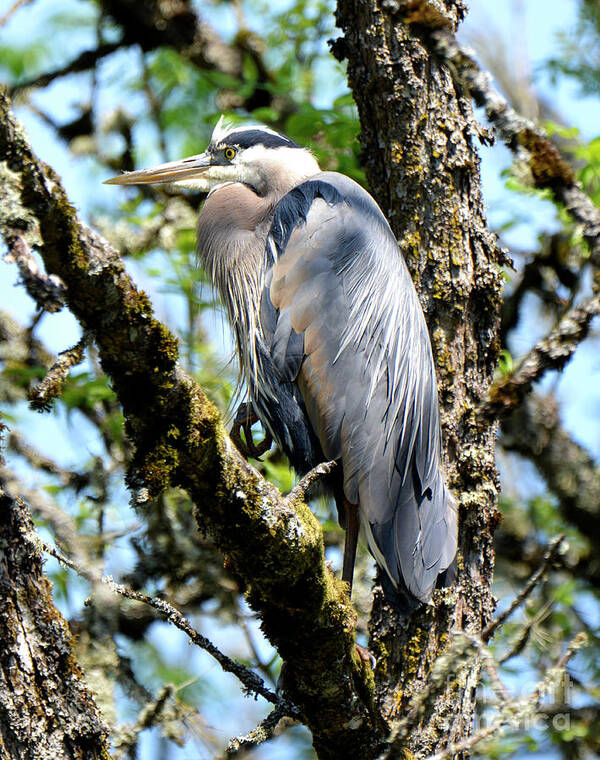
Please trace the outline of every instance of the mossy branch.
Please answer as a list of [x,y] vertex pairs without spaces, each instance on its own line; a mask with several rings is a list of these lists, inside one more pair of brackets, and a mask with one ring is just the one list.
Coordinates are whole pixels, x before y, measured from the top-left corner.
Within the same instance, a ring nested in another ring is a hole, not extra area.
[[[373,677],[354,651],[355,616],[344,590],[325,565],[321,526],[303,502],[290,504],[244,460],[230,442],[217,411],[199,387],[177,366],[177,339],[154,317],[149,298],[131,281],[117,252],[81,221],[65,195],[58,176],[34,155],[24,132],[11,113],[7,96],[0,94],[0,159],[6,163],[15,213],[26,209],[40,231],[40,251],[48,273],[57,274],[67,287],[66,304],[96,343],[104,371],[109,375],[126,417],[126,431],[136,450],[127,478],[132,490],[146,489],[153,497],[172,484],[186,489],[195,503],[198,523],[204,530],[208,529],[238,577],[247,585],[247,600],[261,617],[263,630],[287,664],[285,688],[312,732],[319,757],[376,756],[381,742],[381,730],[371,705]],[[1,220],[3,228],[11,222],[10,214]]]

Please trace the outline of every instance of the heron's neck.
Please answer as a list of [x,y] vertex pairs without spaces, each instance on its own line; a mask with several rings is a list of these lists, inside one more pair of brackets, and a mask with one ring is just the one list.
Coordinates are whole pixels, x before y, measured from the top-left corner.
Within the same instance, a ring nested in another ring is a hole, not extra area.
[[266,240],[271,225],[275,207],[280,198],[271,196],[260,197],[247,186],[236,183],[221,186],[211,193],[206,200],[198,218],[197,233],[198,252],[204,268],[216,288],[227,311],[228,319],[234,331],[242,370],[247,380],[251,380],[251,369],[255,362],[255,349],[258,336],[258,318],[264,270]]
[[197,250],[205,269],[225,300],[229,280],[239,278],[252,279],[255,272],[261,268],[266,239],[278,198],[258,196],[252,189],[240,183],[230,183],[218,187],[209,194],[199,215],[197,227]]

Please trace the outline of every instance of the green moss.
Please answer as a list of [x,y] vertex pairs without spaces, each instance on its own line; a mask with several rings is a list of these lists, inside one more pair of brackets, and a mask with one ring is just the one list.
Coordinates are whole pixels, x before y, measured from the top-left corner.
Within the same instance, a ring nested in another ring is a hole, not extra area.
[[138,473],[142,476],[144,483],[150,493],[155,496],[161,493],[170,485],[173,480],[173,474],[179,463],[179,453],[176,448],[162,442],[157,444],[154,448],[144,453],[143,460],[143,464],[137,468]]
[[562,186],[572,187],[576,180],[574,169],[563,159],[558,149],[547,139],[538,135],[532,130],[526,129],[520,135],[519,142],[531,153],[530,166],[535,185],[540,188],[548,188],[555,190]]

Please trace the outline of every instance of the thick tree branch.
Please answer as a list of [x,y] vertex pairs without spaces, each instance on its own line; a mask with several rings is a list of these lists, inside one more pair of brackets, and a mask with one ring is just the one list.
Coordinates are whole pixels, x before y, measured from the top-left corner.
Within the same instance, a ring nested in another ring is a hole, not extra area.
[[354,651],[354,614],[342,585],[334,580],[324,561],[322,532],[316,519],[305,505],[297,502],[293,508],[241,458],[228,439],[217,412],[199,388],[177,366],[177,342],[164,326],[154,319],[148,298],[134,287],[114,249],[81,222],[67,200],[56,175],[33,155],[21,128],[10,113],[7,98],[0,97],[0,157],[9,164],[12,191],[37,219],[43,244],[40,250],[48,271],[58,274],[67,286],[67,305],[96,341],[104,370],[109,374],[124,410],[127,434],[136,447],[128,477],[129,486],[155,495],[171,484],[186,488],[196,505],[198,524],[209,530],[238,577],[248,585],[247,601],[260,613],[264,631],[287,663],[285,688],[311,730],[320,757],[374,756],[382,738],[371,704],[372,676]]
[[336,20],[344,35],[332,45],[334,56],[348,60],[348,76],[360,117],[362,160],[372,193],[386,214],[410,269],[427,318],[436,368],[442,414],[446,477],[460,504],[458,579],[453,590],[434,594],[433,603],[414,613],[401,625],[376,593],[370,624],[370,648],[377,659],[376,680],[378,703],[390,723],[412,711],[416,695],[431,694],[417,712],[412,729],[403,733],[394,746],[395,757],[423,758],[470,733],[480,664],[472,659],[434,694],[428,691],[438,660],[444,656],[453,629],[480,631],[492,616],[493,604],[489,585],[493,566],[492,535],[496,520],[495,430],[492,424],[479,424],[474,411],[488,389],[497,359],[502,255],[486,225],[480,187],[479,164],[475,140],[484,134],[474,117],[470,103],[424,37],[428,28],[455,29],[466,11],[463,0],[436,0],[430,3],[396,0],[338,0]]

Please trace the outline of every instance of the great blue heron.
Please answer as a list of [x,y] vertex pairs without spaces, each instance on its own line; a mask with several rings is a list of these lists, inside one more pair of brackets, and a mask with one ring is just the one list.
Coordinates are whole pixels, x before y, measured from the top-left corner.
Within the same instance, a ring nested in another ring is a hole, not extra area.
[[358,528],[362,523],[371,552],[382,569],[382,583],[387,599],[404,613],[429,600],[436,584],[442,583],[456,553],[456,506],[445,485],[441,468],[441,438],[436,380],[428,332],[412,280],[387,221],[371,196],[350,178],[321,170],[312,154],[288,138],[264,126],[228,126],[220,119],[205,153],[111,179],[111,184],[175,183],[208,192],[197,223],[198,253],[225,305],[235,335],[241,368],[255,413],[287,455],[298,473],[305,473],[324,460],[340,460],[340,473],[333,483],[340,519],[346,528],[343,577],[351,589]]

